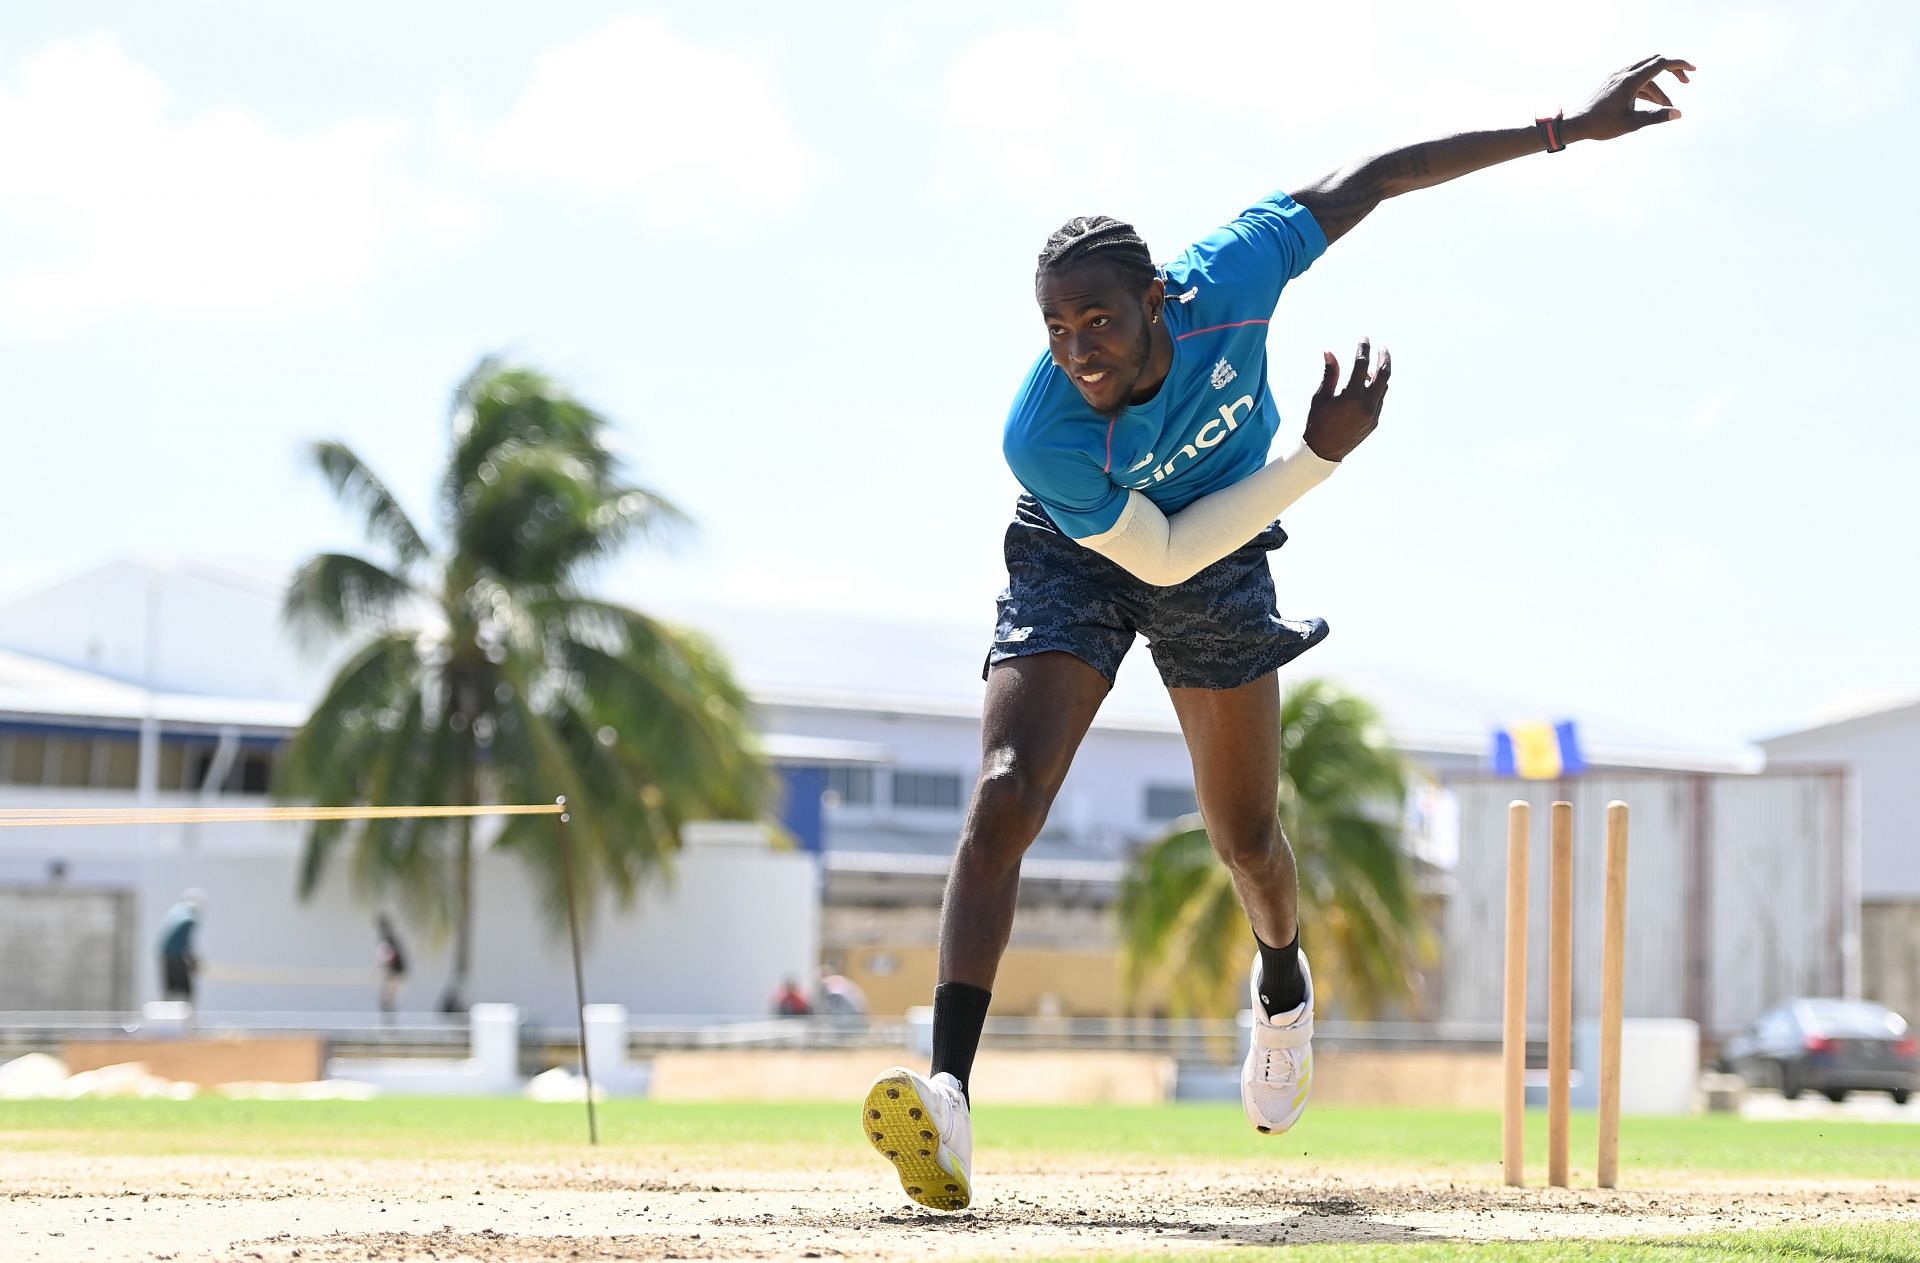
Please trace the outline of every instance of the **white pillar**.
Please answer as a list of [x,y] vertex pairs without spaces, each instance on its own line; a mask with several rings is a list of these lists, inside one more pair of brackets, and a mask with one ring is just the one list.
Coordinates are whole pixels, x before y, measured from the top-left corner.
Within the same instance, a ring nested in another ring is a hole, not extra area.
[[630,1071],[627,1061],[628,1011],[624,1005],[608,1003],[589,1004],[584,1008],[585,1036],[589,1065],[596,1082],[614,1090]]
[[[136,802],[143,807],[152,807],[157,797],[161,748],[157,708],[156,685],[159,649],[159,611],[161,584],[157,576],[150,575],[146,587],[144,616],[143,696],[137,769]],[[142,824],[137,827],[137,837],[141,854],[150,856],[153,826]]]
[[146,1001],[142,1006],[142,1034],[152,1036],[170,1036],[183,1034],[193,1022],[193,1004],[183,1001]]
[[470,1053],[477,1075],[484,1082],[483,1090],[514,1091],[519,1087],[519,1036],[520,1012],[515,1004],[481,1003],[470,1007]]
[[905,1015],[906,1047],[910,1053],[925,1057],[932,1056],[932,1025],[933,1011],[930,1006],[915,1006],[908,1009]]

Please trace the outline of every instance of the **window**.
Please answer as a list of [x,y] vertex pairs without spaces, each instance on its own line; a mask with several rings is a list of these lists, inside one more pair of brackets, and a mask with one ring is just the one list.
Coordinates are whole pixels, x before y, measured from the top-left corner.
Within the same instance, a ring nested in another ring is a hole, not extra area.
[[[211,788],[217,793],[265,795],[269,790],[272,777],[274,756],[267,750],[242,748],[236,751],[220,785]],[[188,769],[190,773],[185,788],[205,792],[219,751],[216,745],[193,745],[188,748]]]
[[94,735],[26,732],[0,735],[0,784],[86,788],[134,789],[138,779],[138,742],[134,737],[105,733]]
[[191,769],[184,788],[197,791],[204,789],[212,769],[216,753],[215,747],[208,745],[197,745],[189,750],[187,766]]
[[48,782],[67,788],[85,788],[89,783],[92,774],[93,744],[89,738],[82,736],[66,736],[50,740],[47,761]]
[[893,775],[892,803],[895,807],[908,809],[954,811],[959,809],[961,798],[961,776],[955,773],[901,771],[896,770]]
[[164,740],[161,744],[157,786],[162,791],[175,791],[185,788],[196,788],[185,783],[185,764],[187,751],[180,743]]
[[869,807],[874,802],[873,781],[873,770],[869,767],[844,765],[827,767],[827,790],[836,796],[839,806]]
[[1197,798],[1193,787],[1181,785],[1149,784],[1145,789],[1144,815],[1150,821],[1170,821],[1182,816],[1192,814],[1198,810]]
[[9,782],[18,785],[43,785],[47,740],[40,735],[22,734],[11,737],[12,755],[8,777]]
[[104,788],[129,790],[136,788],[138,780],[139,744],[134,740],[104,738],[96,741],[96,751],[100,769],[96,784]]
[[229,778],[227,791],[251,795],[263,795],[268,793],[272,777],[273,763],[272,756],[263,751],[250,751],[241,754],[238,758],[234,777]]

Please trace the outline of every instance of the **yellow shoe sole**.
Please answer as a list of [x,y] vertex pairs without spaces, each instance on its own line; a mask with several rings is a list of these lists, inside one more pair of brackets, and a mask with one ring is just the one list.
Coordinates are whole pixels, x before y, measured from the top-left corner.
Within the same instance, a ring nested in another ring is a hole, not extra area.
[[971,1192],[967,1176],[949,1171],[940,1163],[938,1137],[924,1102],[920,1097],[909,1074],[901,1070],[883,1075],[869,1091],[862,1109],[862,1121],[869,1143],[897,1169],[904,1191],[916,1203],[938,1210],[960,1210],[970,1206]]

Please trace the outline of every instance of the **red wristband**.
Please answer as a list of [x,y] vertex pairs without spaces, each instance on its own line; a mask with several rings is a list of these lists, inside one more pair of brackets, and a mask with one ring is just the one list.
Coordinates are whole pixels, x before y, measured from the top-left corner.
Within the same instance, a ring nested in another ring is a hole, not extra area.
[[1547,153],[1558,152],[1566,148],[1563,132],[1564,120],[1564,110],[1549,118],[1537,118],[1534,123],[1541,132],[1545,142]]

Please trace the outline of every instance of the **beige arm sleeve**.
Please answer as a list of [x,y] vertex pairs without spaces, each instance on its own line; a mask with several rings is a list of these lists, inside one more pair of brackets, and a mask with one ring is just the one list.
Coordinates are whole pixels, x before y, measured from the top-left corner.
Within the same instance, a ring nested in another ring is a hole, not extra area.
[[1339,465],[1316,455],[1302,442],[1291,455],[1272,461],[1241,481],[1203,497],[1168,517],[1144,494],[1129,489],[1127,502],[1113,528],[1078,541],[1151,584],[1162,587],[1180,583],[1246,544],[1289,506],[1328,477]]

